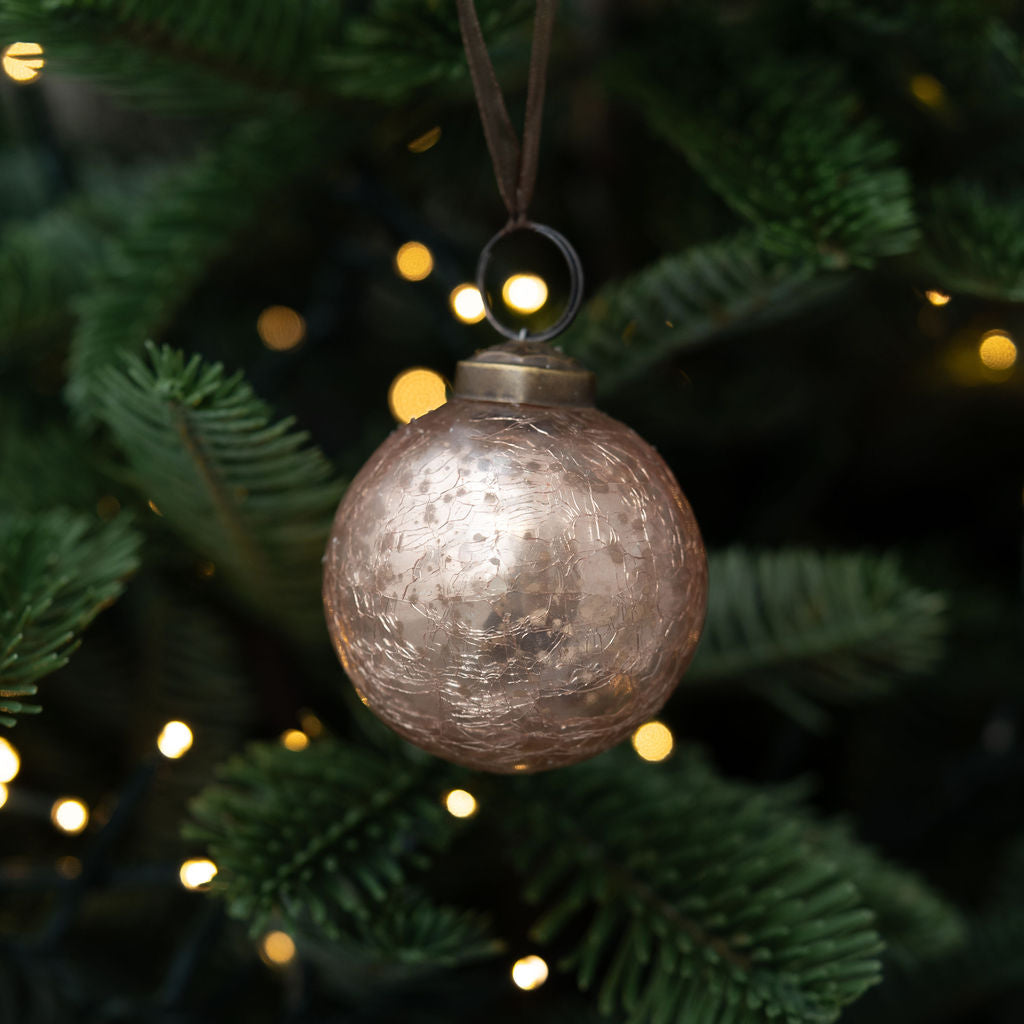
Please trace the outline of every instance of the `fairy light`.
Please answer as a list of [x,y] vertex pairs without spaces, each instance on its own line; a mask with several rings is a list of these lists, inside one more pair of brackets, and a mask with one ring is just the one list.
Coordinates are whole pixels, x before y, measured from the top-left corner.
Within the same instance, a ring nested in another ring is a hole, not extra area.
[[432,148],[441,138],[442,130],[440,126],[435,126],[426,132],[410,141],[407,145],[409,151],[417,154],[425,152]]
[[979,359],[987,369],[998,371],[1009,370],[1015,363],[1017,359],[1017,348],[1011,337],[1003,330],[992,330],[983,335],[978,348]]
[[192,747],[194,738],[191,728],[184,722],[176,720],[166,722],[157,739],[157,746],[160,753],[168,759],[179,759]]
[[52,823],[60,830],[73,835],[79,833],[84,830],[89,820],[89,813],[87,805],[77,798],[63,797],[55,801],[52,805],[50,815]]
[[514,963],[511,969],[512,980],[518,988],[528,991],[538,988],[547,980],[549,973],[548,965],[540,956],[530,955],[519,959]]
[[388,402],[391,413],[398,422],[407,423],[444,404],[447,399],[447,386],[443,377],[435,371],[424,368],[411,368],[396,376],[389,387]]
[[6,784],[0,783],[0,809],[7,803],[9,796],[9,789]]
[[21,764],[20,755],[14,746],[4,737],[0,737],[0,783],[9,783],[18,775]]
[[536,312],[547,302],[548,290],[546,282],[538,276],[533,274],[520,273],[510,276],[504,283],[502,287],[502,296],[507,306],[518,312],[526,314]]
[[463,323],[472,324],[477,323],[485,317],[484,303],[479,289],[471,284],[465,283],[459,285],[450,293],[449,302],[454,315]]
[[445,807],[450,814],[457,818],[467,818],[475,814],[478,807],[477,802],[471,793],[463,789],[453,789],[446,794],[444,798]]
[[157,505],[152,499],[147,500],[147,505],[152,512],[159,517],[163,517],[163,513]]
[[924,294],[929,303],[934,306],[939,307],[944,306],[950,302],[951,296],[948,294],[938,290],[926,290]]
[[190,858],[182,863],[179,870],[179,878],[185,889],[192,890],[201,889],[209,884],[218,872],[217,866],[213,861],[206,858]]
[[274,305],[263,309],[257,320],[257,332],[265,347],[274,351],[286,351],[294,348],[300,344],[306,335],[306,324],[304,318],[292,308],[280,305]]
[[308,736],[302,730],[294,729],[288,729],[280,736],[280,742],[286,749],[296,752],[306,749],[310,741]]
[[667,758],[673,749],[674,741],[671,730],[661,722],[654,720],[641,725],[632,735],[632,744],[637,754],[644,760],[651,762],[659,762]]
[[2,56],[2,67],[7,76],[20,84],[27,84],[38,79],[45,63],[42,46],[34,42],[15,42],[4,49]]
[[290,963],[296,955],[296,947],[293,939],[284,931],[271,931],[264,935],[260,943],[259,952],[261,959],[270,966],[279,967]]
[[323,724],[319,718],[311,711],[307,709],[302,709],[299,714],[299,719],[302,730],[311,738],[315,738],[323,734],[324,728]]
[[397,273],[403,278],[410,281],[420,281],[429,276],[433,268],[433,257],[428,247],[417,241],[410,241],[400,246],[395,255],[394,263]]
[[942,84],[932,75],[925,73],[919,73],[912,76],[909,85],[911,94],[923,105],[935,108],[945,104],[945,90]]

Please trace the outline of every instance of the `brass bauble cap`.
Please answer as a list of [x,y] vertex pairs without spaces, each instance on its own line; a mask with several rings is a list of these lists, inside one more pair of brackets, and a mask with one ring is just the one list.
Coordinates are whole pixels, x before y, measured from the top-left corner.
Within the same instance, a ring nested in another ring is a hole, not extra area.
[[546,343],[527,340],[513,340],[480,351],[457,364],[454,389],[456,397],[465,399],[551,406],[594,406],[595,376],[570,357]]

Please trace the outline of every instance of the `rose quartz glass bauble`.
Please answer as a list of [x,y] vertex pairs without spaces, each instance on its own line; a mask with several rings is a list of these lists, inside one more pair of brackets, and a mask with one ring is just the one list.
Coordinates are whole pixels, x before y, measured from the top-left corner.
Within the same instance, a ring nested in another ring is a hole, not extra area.
[[356,477],[339,507],[325,556],[324,599],[329,630],[342,663],[363,702],[393,730],[424,750],[462,765],[495,772],[538,771],[575,763],[611,747],[660,710],[692,658],[703,623],[707,596],[706,558],[696,520],[673,475],[655,450],[629,428],[588,405],[593,376],[539,344],[519,342],[486,351],[460,365],[453,400],[392,433]]

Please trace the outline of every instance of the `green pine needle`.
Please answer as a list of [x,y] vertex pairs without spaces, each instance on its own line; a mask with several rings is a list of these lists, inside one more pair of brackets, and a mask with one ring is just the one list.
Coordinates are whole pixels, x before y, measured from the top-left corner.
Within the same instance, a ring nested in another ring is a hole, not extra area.
[[450,769],[429,758],[415,763],[325,739],[295,753],[278,744],[256,744],[221,768],[218,780],[195,799],[186,836],[206,843],[218,870],[216,888],[234,915],[247,921],[254,935],[275,920],[301,934],[374,953],[384,960],[447,965],[496,949],[481,917],[431,903],[410,881],[449,844],[461,826],[442,806],[441,798]]
[[109,368],[100,375],[100,413],[131,466],[132,480],[143,498],[153,503],[164,518],[202,556],[214,562],[218,574],[246,604],[271,623],[302,638],[319,639],[323,629],[319,592],[320,561],[341,488],[329,462],[288,419],[274,421],[269,407],[255,395],[240,373],[228,376],[220,364],[207,365],[197,355],[187,360],[181,352],[148,344],[148,361],[129,356],[125,371]]
[[673,353],[711,341],[737,328],[763,326],[767,321],[789,315],[834,294],[845,282],[845,277],[835,274],[823,275],[818,261],[809,257],[788,258],[771,251],[757,233],[746,232],[732,238],[700,246],[664,258],[624,280],[607,285],[596,294],[559,344],[597,373],[605,388],[617,387]]
[[806,840],[803,821],[756,790],[720,779],[696,757],[677,758],[674,764],[654,767],[620,751],[560,773],[557,786],[530,779],[507,808],[508,843],[525,879],[527,898],[546,907],[533,932],[538,941],[566,943],[571,951],[562,966],[573,970],[582,989],[595,989],[600,1010],[627,1024],[761,1024],[778,1019],[794,1024],[825,1024],[878,980],[882,944],[856,886]]
[[718,684],[724,680],[738,680],[813,722],[816,710],[794,691],[829,701],[850,701],[884,693],[895,675],[924,672],[935,665],[942,652],[946,602],[941,594],[916,588],[904,578],[894,557],[859,554],[824,554],[802,549],[755,553],[737,547],[711,556],[708,616],[700,647],[687,681]]
[[126,578],[137,569],[140,538],[123,516],[106,525],[98,525],[92,517],[59,510],[38,514],[0,514],[0,723],[12,727],[16,715],[37,712],[40,707],[22,700],[37,693],[36,681],[64,666],[79,641],[79,635],[94,617],[120,595]]

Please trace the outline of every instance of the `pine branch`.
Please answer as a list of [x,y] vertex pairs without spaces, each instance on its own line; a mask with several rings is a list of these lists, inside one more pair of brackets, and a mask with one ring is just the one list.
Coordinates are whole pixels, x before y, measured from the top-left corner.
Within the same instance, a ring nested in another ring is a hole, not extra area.
[[170,113],[257,113],[269,94],[304,93],[316,77],[316,55],[323,47],[341,42],[347,20],[343,6],[329,0],[311,0],[301,3],[273,0],[259,4],[194,0],[170,5],[154,0],[65,0],[41,5],[33,0],[7,0],[0,12],[0,33],[9,38],[42,39],[49,71],[88,78],[131,103]]
[[978,1016],[996,996],[1019,991],[1024,985],[1024,959],[1020,956],[1024,945],[1024,911],[1019,907],[1002,907],[972,922],[964,945],[948,955],[898,967],[880,988],[866,999],[850,1015],[851,1024],[940,1024],[982,1019]]
[[149,361],[129,357],[126,371],[109,368],[100,375],[100,413],[130,463],[134,483],[145,498],[153,501],[165,519],[198,552],[215,563],[218,578],[224,579],[242,600],[270,622],[303,638],[322,635],[322,611],[319,598],[320,560],[341,488],[327,459],[308,443],[308,434],[295,430],[292,418],[273,422],[270,408],[255,395],[240,373],[227,377],[221,364],[207,365],[197,355],[186,361],[182,353],[148,344]]
[[543,943],[559,938],[574,949],[562,966],[572,968],[584,990],[597,984],[600,1011],[629,1023],[760,1024],[767,1021],[828,1022],[878,980],[880,942],[854,885],[803,839],[803,823],[757,792],[719,778],[695,758],[678,759],[672,767],[644,765],[621,751],[560,773],[556,788],[539,780],[523,780],[523,791],[508,805],[508,843],[526,881],[526,898],[546,906],[532,932]]
[[71,347],[67,396],[78,415],[87,418],[95,412],[97,377],[124,351],[138,350],[145,339],[159,334],[198,283],[207,275],[211,263],[235,242],[237,233],[261,215],[274,190],[308,163],[323,157],[324,146],[318,120],[308,118],[298,122],[270,118],[241,125],[216,151],[210,151],[166,178],[134,215],[121,237],[111,245],[89,293],[78,302],[80,322]]
[[756,327],[830,296],[846,283],[846,278],[835,274],[822,275],[818,260],[810,257],[780,258],[754,233],[747,232],[726,240],[698,247],[664,258],[623,281],[606,285],[590,302],[559,344],[596,372],[606,388],[617,387],[673,353],[708,342],[739,327]]
[[1017,194],[998,195],[978,182],[957,182],[932,190],[926,198],[922,219],[924,235],[919,252],[909,258],[914,271],[931,286],[1003,301],[1024,301],[1024,203]]
[[219,869],[216,886],[234,916],[247,920],[254,935],[275,920],[298,933],[375,952],[379,957],[400,962],[450,964],[494,949],[480,917],[433,904],[409,885],[410,876],[425,867],[450,843],[460,825],[443,810],[440,799],[448,769],[432,759],[404,763],[361,748],[325,739],[296,754],[277,744],[254,745],[220,769],[218,782],[204,790],[192,805],[193,822],[186,826],[186,837],[206,843]]
[[790,258],[813,258],[832,268],[873,266],[879,258],[907,252],[917,239],[908,174],[896,164],[896,146],[884,137],[877,122],[863,117],[859,100],[848,91],[837,68],[804,60],[751,62],[748,58],[727,69],[718,68],[718,80],[729,83],[720,90],[687,100],[685,85],[655,77],[656,67],[637,65],[621,72],[616,83],[641,104],[653,127],[681,150],[707,182],[736,212],[760,228],[765,247]]
[[802,549],[758,553],[734,548],[711,557],[708,616],[701,644],[687,679],[697,684],[739,679],[790,710],[813,720],[816,713],[794,690],[825,700],[851,701],[884,693],[895,674],[927,672],[941,655],[946,601],[941,594],[912,587],[902,576],[894,559],[860,554],[825,555]]
[[959,911],[925,884],[917,875],[884,858],[871,848],[855,839],[849,826],[842,822],[817,822],[808,815],[804,838],[809,844],[837,865],[841,873],[856,885],[865,902],[876,914],[876,926],[886,942],[888,954],[903,962],[920,961],[955,952],[963,947],[967,938],[966,924]]
[[39,707],[22,701],[37,692],[36,681],[66,664],[78,641],[78,634],[122,592],[125,578],[138,567],[139,538],[122,517],[100,528],[90,517],[57,510],[35,515],[0,514],[0,724],[15,725],[14,715],[39,711]]
[[[409,99],[417,90],[442,87],[457,82],[463,95],[468,91],[468,74],[454,4],[425,5],[419,0],[374,0],[368,13],[352,22],[342,47],[322,53],[317,63],[324,70],[333,91],[342,96],[368,99],[378,102],[397,102]],[[510,40],[511,31],[527,25],[534,6],[524,0],[481,0],[476,6],[490,53],[498,68],[511,49],[514,56],[526,61],[526,39]]]

